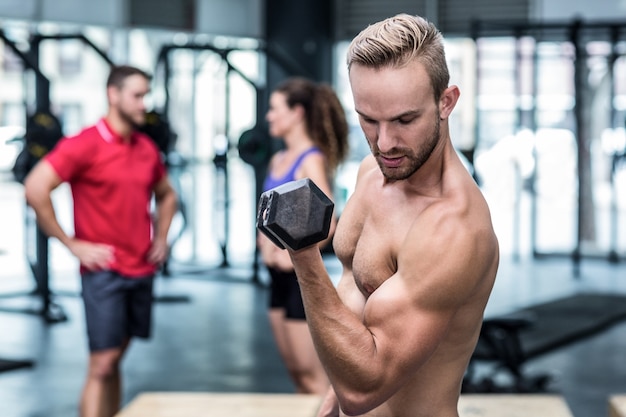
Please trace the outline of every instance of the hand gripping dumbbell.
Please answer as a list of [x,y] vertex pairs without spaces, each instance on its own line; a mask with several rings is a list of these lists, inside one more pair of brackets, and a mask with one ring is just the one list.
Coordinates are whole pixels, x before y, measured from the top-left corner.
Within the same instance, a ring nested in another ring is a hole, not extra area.
[[288,248],[298,250],[322,241],[328,237],[334,205],[330,198],[323,193],[314,182],[307,178],[289,182],[267,191],[261,194],[258,209],[256,227],[278,246],[283,249]]

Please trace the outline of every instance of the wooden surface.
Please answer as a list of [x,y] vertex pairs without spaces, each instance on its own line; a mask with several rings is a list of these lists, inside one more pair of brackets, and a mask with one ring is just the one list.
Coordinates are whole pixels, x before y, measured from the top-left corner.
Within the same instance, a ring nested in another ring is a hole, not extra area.
[[312,395],[288,394],[215,393],[182,393],[154,392],[141,394],[134,399],[129,405],[116,415],[116,417],[253,417],[314,417],[321,401],[320,397]]
[[609,417],[626,417],[626,395],[615,395],[610,397],[609,402]]
[[540,394],[539,395],[521,394],[469,394],[461,396],[458,409],[460,417],[571,417],[573,416],[566,402],[561,396]]
[[[119,413],[116,417],[239,417],[314,417],[322,398],[312,395],[278,394],[224,393],[199,393],[153,392],[141,394]],[[507,395],[499,394],[479,395],[462,395],[459,404],[459,417],[573,417],[562,397],[555,395]],[[624,414],[616,414],[615,417],[626,417]]]

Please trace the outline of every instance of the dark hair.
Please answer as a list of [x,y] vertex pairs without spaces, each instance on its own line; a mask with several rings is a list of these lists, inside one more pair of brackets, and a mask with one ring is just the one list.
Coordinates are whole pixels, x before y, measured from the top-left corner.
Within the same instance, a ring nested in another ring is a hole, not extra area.
[[108,77],[106,86],[109,87],[114,86],[118,88],[122,88],[125,80],[130,76],[139,75],[145,78],[147,80],[151,82],[152,76],[146,72],[138,68],[132,66],[126,65],[122,65],[118,66],[113,66],[111,69]]
[[301,105],[304,109],[307,132],[315,143],[327,158],[329,170],[332,176],[338,165],[346,158],[348,151],[348,126],[344,109],[334,90],[327,83],[317,83],[302,77],[291,77],[279,84],[275,90],[285,95],[288,107],[292,108],[297,105]]

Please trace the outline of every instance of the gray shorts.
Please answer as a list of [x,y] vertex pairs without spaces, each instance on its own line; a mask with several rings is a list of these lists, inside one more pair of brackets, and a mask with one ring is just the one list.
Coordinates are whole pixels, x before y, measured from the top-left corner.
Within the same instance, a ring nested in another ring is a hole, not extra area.
[[81,277],[82,285],[82,297],[84,302],[87,333],[90,351],[96,351],[106,349],[121,347],[125,341],[132,337],[150,338],[153,297],[153,276],[138,278],[128,278],[112,271],[85,272]]

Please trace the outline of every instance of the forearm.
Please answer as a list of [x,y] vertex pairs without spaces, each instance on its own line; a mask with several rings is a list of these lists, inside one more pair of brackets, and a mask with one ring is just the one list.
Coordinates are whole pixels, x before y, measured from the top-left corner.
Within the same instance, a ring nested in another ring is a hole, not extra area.
[[61,227],[57,219],[51,197],[53,191],[62,181],[51,166],[45,160],[41,160],[31,171],[24,181],[25,198],[29,206],[35,211],[38,225],[47,236],[57,238],[63,245],[68,246],[72,240],[64,231]]
[[314,247],[291,253],[292,259],[300,285],[308,323],[315,343],[316,349],[332,384],[340,397],[345,392],[355,393],[375,390],[380,383],[382,374],[376,360],[376,345],[372,334],[359,317],[342,302],[326,270],[320,252]]
[[178,207],[176,195],[174,192],[170,192],[160,197],[156,202],[156,220],[154,238],[157,240],[167,241],[167,237],[170,226]]
[[30,207],[32,207],[35,212],[38,225],[46,235],[57,239],[64,245],[69,248],[72,238],[66,234],[58,222],[52,201],[49,194],[39,195],[31,195],[27,194],[27,201]]

